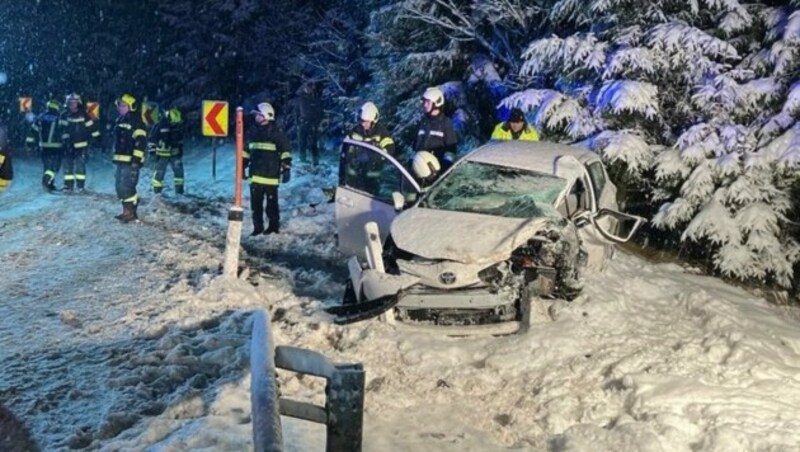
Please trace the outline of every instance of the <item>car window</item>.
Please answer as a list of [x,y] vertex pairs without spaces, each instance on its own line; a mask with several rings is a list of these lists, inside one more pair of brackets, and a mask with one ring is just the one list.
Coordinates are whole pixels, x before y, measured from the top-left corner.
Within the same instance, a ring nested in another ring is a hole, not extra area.
[[435,209],[475,213],[516,218],[527,218],[559,216],[553,205],[559,195],[566,186],[566,180],[555,176],[520,169],[469,161],[465,161],[458,165],[426,194],[421,202],[420,206]]
[[596,197],[598,200],[601,198],[602,192],[606,184],[606,180],[602,165],[600,162],[595,162],[588,165],[588,170],[595,193]]
[[393,162],[378,153],[359,146],[345,145],[344,151],[347,155],[344,171],[339,174],[344,179],[340,182],[346,186],[366,193],[380,201],[392,204],[392,192],[399,192],[403,194],[406,200],[414,200],[416,196],[416,191]]

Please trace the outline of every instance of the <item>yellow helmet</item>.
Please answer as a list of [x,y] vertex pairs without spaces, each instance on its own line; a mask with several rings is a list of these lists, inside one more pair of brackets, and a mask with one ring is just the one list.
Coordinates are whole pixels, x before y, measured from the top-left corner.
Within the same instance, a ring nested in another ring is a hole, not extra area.
[[135,107],[136,99],[135,97],[129,94],[123,94],[116,102],[117,107],[120,103],[126,103],[131,111],[135,111],[136,109]]
[[182,115],[179,109],[178,109],[174,107],[168,110],[168,114],[169,120],[170,123],[175,124],[182,122]]

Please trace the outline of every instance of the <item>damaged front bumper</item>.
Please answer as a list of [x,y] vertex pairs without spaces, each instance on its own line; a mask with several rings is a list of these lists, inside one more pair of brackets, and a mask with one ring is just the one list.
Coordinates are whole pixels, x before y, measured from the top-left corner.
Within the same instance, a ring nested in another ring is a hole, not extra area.
[[341,324],[349,323],[377,316],[388,312],[391,318],[396,319],[399,326],[416,330],[429,330],[450,335],[501,334],[511,334],[523,328],[524,311],[529,308],[529,300],[521,300],[517,291],[490,291],[487,286],[446,289],[431,287],[425,284],[423,278],[409,274],[389,274],[368,268],[364,269],[356,257],[352,257],[348,262],[350,280],[342,305],[326,310],[336,316],[335,322]]

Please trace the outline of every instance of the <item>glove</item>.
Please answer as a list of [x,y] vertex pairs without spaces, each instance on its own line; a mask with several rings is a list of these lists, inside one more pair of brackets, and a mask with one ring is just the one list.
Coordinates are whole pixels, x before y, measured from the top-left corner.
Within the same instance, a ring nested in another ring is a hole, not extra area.
[[290,181],[291,177],[291,166],[287,164],[283,164],[281,172],[282,178],[281,183],[286,183]]

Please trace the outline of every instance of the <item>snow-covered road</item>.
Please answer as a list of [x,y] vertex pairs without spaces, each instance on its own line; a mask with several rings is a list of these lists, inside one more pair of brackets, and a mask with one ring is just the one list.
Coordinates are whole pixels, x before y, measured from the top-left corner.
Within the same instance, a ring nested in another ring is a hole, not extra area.
[[[45,450],[247,450],[251,448],[248,359],[251,311],[264,308],[272,313],[276,343],[316,349],[337,362],[363,362],[367,373],[364,445],[368,451],[407,450],[491,451],[504,449],[578,451],[800,450],[800,323],[797,308],[777,307],[714,278],[691,274],[675,264],[654,264],[620,253],[605,273],[589,275],[585,293],[575,301],[541,303],[535,327],[525,335],[490,338],[454,338],[408,332],[373,320],[340,328],[319,309],[342,296],[344,273],[343,257],[335,250],[332,204],[323,203],[320,189],[335,182],[335,163],[314,171],[299,167],[291,183],[281,189],[283,228],[278,236],[243,238],[244,278],[231,281],[216,277],[222,260],[232,168],[229,146],[222,149],[217,181],[211,181],[209,149],[198,146],[186,156],[189,197],[152,197],[146,177],[139,186],[146,198],[140,210],[145,224],[121,225],[112,219],[120,207],[107,196],[53,196],[39,192],[37,164],[20,160],[14,186],[0,198],[0,392],[0,401],[30,425],[35,438]],[[324,381],[280,371],[283,394],[320,403]],[[290,450],[321,449],[322,428],[286,419],[284,425]],[[97,159],[90,169],[90,187],[100,193],[112,193],[111,166]],[[244,233],[251,231],[246,215]]]

